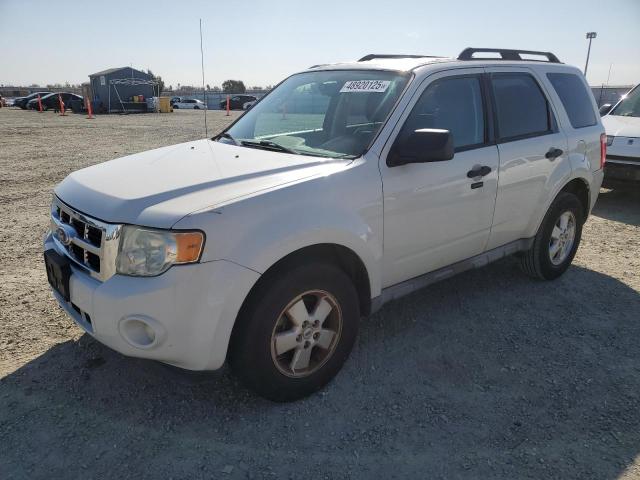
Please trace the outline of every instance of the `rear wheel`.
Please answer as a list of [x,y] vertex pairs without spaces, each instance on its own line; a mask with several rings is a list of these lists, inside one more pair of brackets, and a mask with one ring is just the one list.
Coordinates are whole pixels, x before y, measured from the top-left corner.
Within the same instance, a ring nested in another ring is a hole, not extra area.
[[569,267],[577,251],[580,242],[584,218],[584,214],[581,202],[576,196],[570,193],[562,192],[556,198],[550,207],[535,237],[532,247],[528,251],[521,253],[521,265],[525,273],[533,277],[546,280],[552,280],[563,274]]
[[259,394],[274,401],[292,401],[306,396],[320,389],[336,375],[349,355],[356,337],[360,315],[356,290],[348,276],[336,266],[325,264],[308,264],[297,266],[265,280],[252,295],[238,319],[232,339],[230,361],[233,370],[242,381]]

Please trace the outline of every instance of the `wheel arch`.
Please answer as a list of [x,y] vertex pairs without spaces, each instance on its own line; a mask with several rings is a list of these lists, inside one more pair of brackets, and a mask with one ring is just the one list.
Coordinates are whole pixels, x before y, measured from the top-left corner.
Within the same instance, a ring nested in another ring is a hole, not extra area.
[[539,209],[528,229],[526,236],[531,237],[536,234],[540,227],[548,210],[559,194],[565,192],[571,193],[577,196],[583,208],[585,215],[585,221],[590,211],[592,193],[588,179],[581,176],[572,176],[557,186],[553,194],[549,196],[547,200]]
[[581,204],[582,204],[585,221],[590,212],[591,198],[591,194],[589,185],[587,181],[580,176],[569,181],[558,193],[565,192],[574,194],[579,199]]
[[360,309],[363,315],[369,315],[371,307],[371,290],[370,275],[364,262],[356,252],[346,246],[334,243],[319,243],[300,248],[286,255],[275,262],[264,272],[248,294],[245,300],[245,304],[255,291],[263,285],[267,283],[276,275],[282,274],[292,267],[301,263],[320,262],[332,264],[340,268],[351,278],[358,293]]
[[[246,296],[239,311],[231,332],[229,346],[233,345],[235,335],[240,331],[238,319],[250,305],[257,291],[267,286],[275,276],[285,274],[287,270],[303,262],[311,262],[318,261],[332,264],[338,267],[351,278],[358,294],[358,301],[361,313],[364,317],[370,314],[372,305],[369,273],[362,259],[351,249],[343,245],[332,243],[323,243],[306,246],[292,252],[281,258],[265,271],[252,287]],[[229,355],[229,349],[226,354]]]

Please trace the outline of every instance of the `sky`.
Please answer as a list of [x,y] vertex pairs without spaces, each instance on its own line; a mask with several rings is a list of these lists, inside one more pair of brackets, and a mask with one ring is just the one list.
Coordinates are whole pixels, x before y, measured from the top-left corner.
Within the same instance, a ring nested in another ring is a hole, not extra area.
[[584,68],[587,50],[586,31],[597,31],[597,37],[593,42],[587,78],[591,86],[606,83],[611,65],[610,86],[640,83],[640,0],[392,0],[313,0],[250,0],[227,2],[196,0],[127,0],[0,0],[0,85],[19,85],[87,82],[89,74],[108,68],[130,65],[162,75],[166,85],[202,85],[199,27],[199,18],[203,23],[205,83],[218,86],[226,79],[241,79],[247,87],[276,84],[286,76],[315,64],[353,60],[369,53],[402,53],[455,56],[466,47],[496,47],[551,51],[565,63]]

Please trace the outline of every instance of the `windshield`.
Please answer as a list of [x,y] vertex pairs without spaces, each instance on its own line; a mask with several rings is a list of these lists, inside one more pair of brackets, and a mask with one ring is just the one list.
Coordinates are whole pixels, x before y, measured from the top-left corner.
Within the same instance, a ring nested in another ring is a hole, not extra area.
[[354,158],[362,155],[382,126],[408,81],[409,75],[395,72],[368,70],[337,70],[301,73],[288,78],[237,121],[229,130],[219,137],[219,141],[250,147],[297,154],[343,158]]
[[627,116],[636,117],[640,117],[640,85],[638,85],[612,110],[611,115]]

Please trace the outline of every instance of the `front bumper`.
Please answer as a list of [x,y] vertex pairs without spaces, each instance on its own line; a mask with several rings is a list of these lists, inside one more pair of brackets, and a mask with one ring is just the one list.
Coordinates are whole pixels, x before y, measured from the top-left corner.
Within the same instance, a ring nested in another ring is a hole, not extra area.
[[[156,360],[191,370],[213,370],[221,367],[225,360],[232,328],[243,301],[259,277],[258,273],[234,263],[221,260],[173,267],[158,277],[132,277],[115,275],[104,282],[91,278],[85,271],[71,263],[70,301],[66,302],[58,293],[52,290],[59,304],[78,325],[103,344],[125,355]],[[63,255],[49,234],[44,241],[45,250],[53,248]]]
[[607,188],[626,187],[637,186],[640,182],[640,160],[638,163],[626,162],[622,163],[608,160],[605,165],[603,187]]

